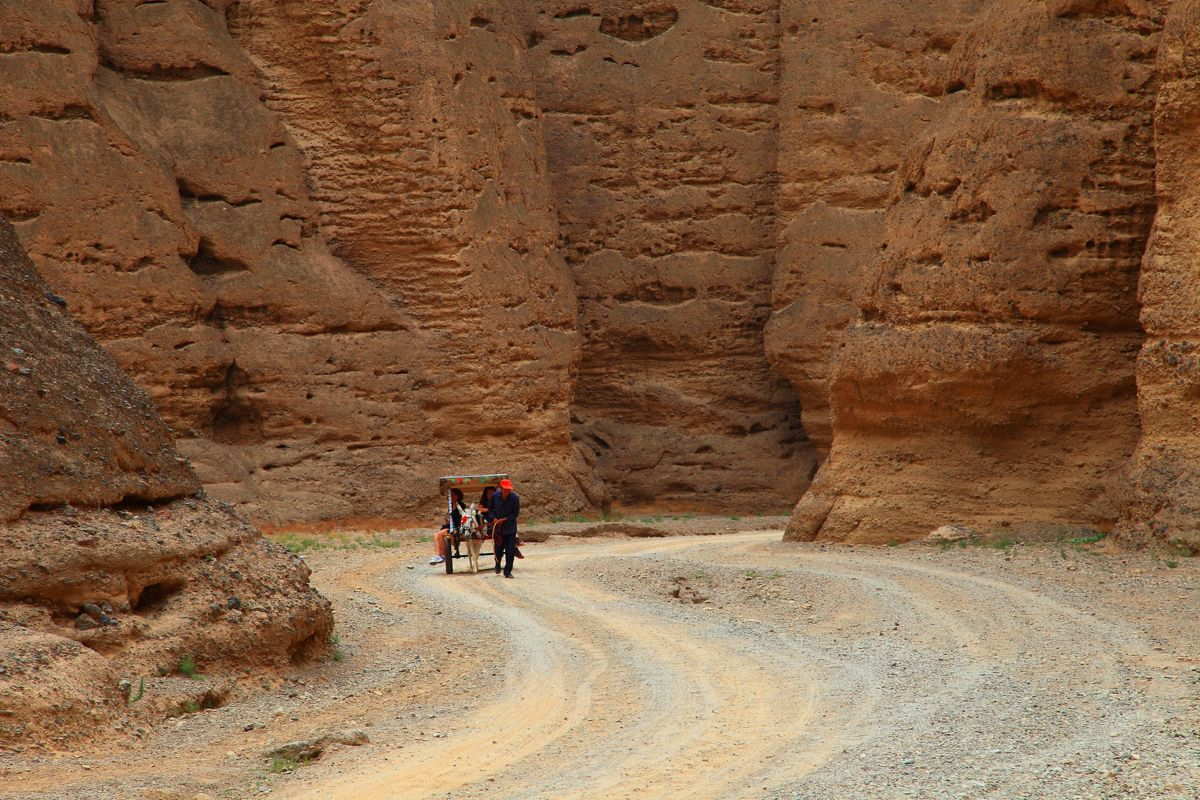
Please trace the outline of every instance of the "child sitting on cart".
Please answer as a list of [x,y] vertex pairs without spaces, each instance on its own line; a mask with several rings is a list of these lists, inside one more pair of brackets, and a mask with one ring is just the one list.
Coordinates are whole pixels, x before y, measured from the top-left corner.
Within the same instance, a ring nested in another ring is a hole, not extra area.
[[452,522],[456,529],[461,527],[462,523],[464,496],[462,490],[455,488],[451,490],[453,501],[450,517],[446,520],[441,528],[434,536],[434,545],[435,555],[430,559],[429,564],[434,565],[443,563],[448,555],[446,548],[447,536]]

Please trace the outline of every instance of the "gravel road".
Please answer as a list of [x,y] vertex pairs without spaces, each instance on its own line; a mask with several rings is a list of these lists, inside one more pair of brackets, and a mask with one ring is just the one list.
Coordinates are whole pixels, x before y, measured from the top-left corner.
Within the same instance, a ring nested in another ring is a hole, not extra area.
[[[0,765],[21,776],[21,787],[5,782],[0,797],[120,797],[192,800],[196,797],[356,798],[864,798],[1200,798],[1200,564],[1188,559],[1172,568],[1152,554],[1102,554],[1067,546],[858,548],[780,543],[778,531],[652,539],[577,539],[530,546],[513,582],[488,573],[448,575],[419,563],[425,544],[372,552],[315,554],[313,579],[335,602],[346,661],[309,667],[233,705],[189,716],[128,750]],[[370,745],[331,748],[316,762],[274,775],[262,754],[281,741],[347,728],[368,730]]]

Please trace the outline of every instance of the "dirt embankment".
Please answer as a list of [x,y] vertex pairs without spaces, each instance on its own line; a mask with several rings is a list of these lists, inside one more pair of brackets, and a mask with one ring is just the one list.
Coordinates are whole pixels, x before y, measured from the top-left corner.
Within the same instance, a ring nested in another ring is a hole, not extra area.
[[[141,736],[140,727],[186,707],[220,705],[231,694],[236,679],[253,670],[326,651],[331,620],[328,604],[307,584],[308,570],[227,507],[204,500],[197,478],[172,444],[169,431],[147,398],[70,315],[65,299],[52,292],[22,252],[8,223],[0,218],[0,339],[6,350],[0,357],[0,616],[0,752],[71,748],[106,727],[106,739]],[[198,666],[223,681],[201,686],[187,675]]]
[[[710,537],[565,539],[530,545],[513,582],[488,574],[449,574],[423,565],[430,544],[409,537],[383,539],[388,545],[307,553],[316,585],[332,599],[339,619],[340,661],[295,668],[285,682],[235,705],[185,715],[133,751],[108,748],[70,757],[4,759],[6,800],[217,797],[354,798],[544,797],[975,798],[1003,797],[1191,798],[1200,782],[1199,634],[1191,622],[1200,587],[1200,566],[1147,554],[1107,554],[1087,544],[873,548],[780,544],[777,531]],[[292,743],[319,743],[317,760],[302,763],[269,755]]]

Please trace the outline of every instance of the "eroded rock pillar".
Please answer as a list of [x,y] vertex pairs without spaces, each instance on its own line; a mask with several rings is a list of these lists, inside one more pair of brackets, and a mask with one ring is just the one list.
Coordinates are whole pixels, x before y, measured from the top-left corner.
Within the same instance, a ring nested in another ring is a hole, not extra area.
[[1150,241],[1142,265],[1140,289],[1145,340],[1137,364],[1138,402],[1143,433],[1133,457],[1119,531],[1127,538],[1140,544],[1152,538],[1200,549],[1200,288],[1200,159],[1195,148],[1200,132],[1200,4],[1189,0],[1174,4],[1168,16],[1159,61],[1161,81],[1155,115],[1158,209]]
[[955,46],[941,110],[905,155],[889,201],[880,251],[870,265],[853,320],[831,366],[830,393],[834,437],[829,459],[795,513],[788,536],[878,541],[907,540],[948,521],[1005,527],[1075,524],[1112,525],[1118,512],[1111,489],[1138,435],[1133,365],[1142,340],[1135,294],[1139,264],[1154,209],[1152,116],[1161,7],[1144,3],[996,3]]

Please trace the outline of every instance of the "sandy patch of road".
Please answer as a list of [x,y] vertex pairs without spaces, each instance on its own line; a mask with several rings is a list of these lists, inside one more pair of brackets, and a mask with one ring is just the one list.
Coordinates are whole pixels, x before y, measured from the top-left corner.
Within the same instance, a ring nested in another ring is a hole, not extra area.
[[[707,537],[563,540],[530,546],[513,582],[489,574],[448,576],[421,564],[426,545],[312,555],[315,583],[334,601],[346,660],[305,667],[232,705],[166,723],[140,743],[125,743],[83,755],[5,761],[0,798],[133,798],[251,797],[308,798],[837,798],[1195,798],[1200,784],[1200,565],[1189,559],[1171,568],[1151,554],[1102,555],[1051,545],[939,550],[919,545],[877,549],[781,544],[775,531]],[[283,741],[349,728],[368,731],[369,745],[331,748],[316,762],[274,775],[262,753]]]

